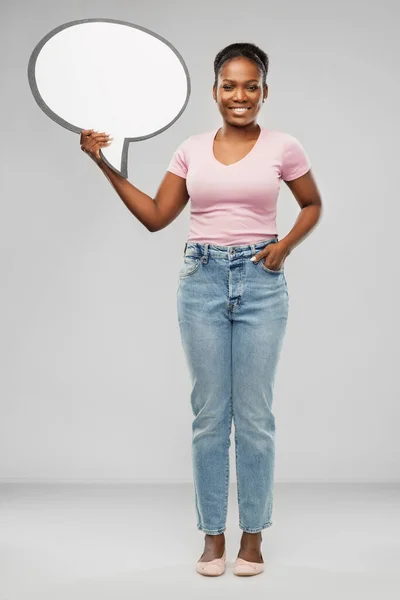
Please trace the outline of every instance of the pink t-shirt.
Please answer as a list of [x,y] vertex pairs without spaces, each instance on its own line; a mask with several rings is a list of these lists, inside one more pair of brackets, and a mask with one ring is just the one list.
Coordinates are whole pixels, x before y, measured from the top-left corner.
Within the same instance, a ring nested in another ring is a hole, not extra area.
[[167,170],[185,179],[191,203],[190,216],[190,225],[187,241],[225,245],[244,245],[268,239],[278,234],[276,226],[276,210],[281,180],[290,181],[303,175],[310,169],[311,164],[300,142],[290,134],[261,128],[259,138],[249,153],[241,160],[228,166],[221,163],[214,157],[213,142],[218,130],[193,135],[181,143],[174,153]]

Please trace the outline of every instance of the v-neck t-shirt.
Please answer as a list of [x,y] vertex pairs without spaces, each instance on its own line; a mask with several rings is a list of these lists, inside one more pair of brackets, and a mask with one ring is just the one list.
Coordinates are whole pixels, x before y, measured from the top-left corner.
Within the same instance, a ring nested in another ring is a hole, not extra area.
[[305,174],[311,167],[310,161],[301,143],[293,136],[287,133],[267,129],[260,126],[259,137],[249,153],[240,160],[230,165],[225,165],[216,159],[213,148],[216,135],[219,129],[193,135],[182,142],[173,155],[167,170],[185,179],[190,201],[190,223],[187,241],[220,245],[246,245],[278,236],[276,221],[277,203],[281,180],[291,181]]

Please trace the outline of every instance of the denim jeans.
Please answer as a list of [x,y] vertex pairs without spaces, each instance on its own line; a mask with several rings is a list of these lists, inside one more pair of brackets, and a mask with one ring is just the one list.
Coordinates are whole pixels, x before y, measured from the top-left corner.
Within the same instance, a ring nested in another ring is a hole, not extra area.
[[177,295],[177,311],[182,344],[191,382],[191,406],[194,417],[192,427],[192,455],[197,529],[215,536],[225,531],[228,503],[229,469],[229,454],[232,419],[234,424],[239,526],[244,532],[255,533],[272,525],[275,449],[275,420],[272,411],[273,390],[277,365],[287,324],[289,300],[283,264],[280,270],[270,270],[264,266],[264,258],[255,263],[249,259],[270,243],[276,243],[279,239],[275,237],[252,244],[236,246],[223,246],[186,241],[182,268],[179,273]]

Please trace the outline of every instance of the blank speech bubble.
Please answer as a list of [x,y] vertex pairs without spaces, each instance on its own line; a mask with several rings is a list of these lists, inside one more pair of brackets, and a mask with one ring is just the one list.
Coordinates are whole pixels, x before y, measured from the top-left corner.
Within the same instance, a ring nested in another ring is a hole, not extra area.
[[102,157],[110,168],[127,178],[127,158],[129,143],[150,138],[168,129],[182,114],[187,106],[190,94],[190,80],[188,70],[180,54],[167,40],[155,33],[138,25],[123,21],[108,19],[85,19],[64,24],[50,31],[35,47],[30,57],[28,67],[28,79],[32,93],[39,107],[53,120],[67,129],[80,134],[82,129],[92,129],[110,134],[113,139],[110,146],[100,149]]

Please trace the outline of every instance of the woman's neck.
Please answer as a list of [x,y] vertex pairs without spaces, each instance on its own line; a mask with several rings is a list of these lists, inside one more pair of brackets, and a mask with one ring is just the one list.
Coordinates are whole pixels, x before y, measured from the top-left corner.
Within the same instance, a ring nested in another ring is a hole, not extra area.
[[252,123],[246,126],[240,127],[232,126],[231,124],[224,122],[223,126],[220,129],[215,139],[218,141],[229,141],[234,143],[237,142],[249,141],[257,138],[261,131],[261,126],[256,123]]

